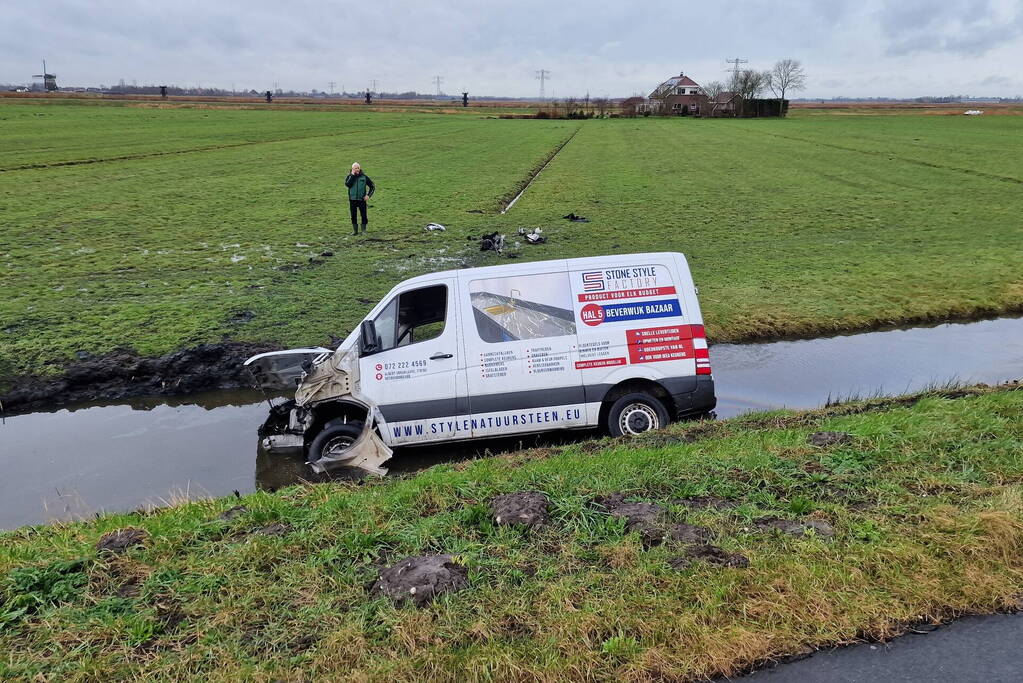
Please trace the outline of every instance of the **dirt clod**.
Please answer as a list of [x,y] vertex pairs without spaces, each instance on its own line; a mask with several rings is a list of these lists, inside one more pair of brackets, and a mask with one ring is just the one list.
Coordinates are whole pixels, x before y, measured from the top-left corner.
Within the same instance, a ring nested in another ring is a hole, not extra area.
[[681,498],[670,501],[675,505],[685,507],[691,510],[698,510],[713,509],[720,510],[731,509],[737,507],[738,502],[711,495],[704,495]]
[[670,525],[667,530],[666,539],[673,542],[690,544],[697,543],[703,543],[713,538],[713,532],[708,528],[682,523]]
[[807,438],[807,443],[813,446],[822,447],[849,443],[854,440],[854,436],[848,432],[828,431],[821,431],[810,434]]
[[97,543],[97,550],[101,552],[108,552],[117,554],[121,554],[125,552],[130,548],[144,544],[149,535],[145,530],[129,527],[109,532],[103,535]]
[[419,608],[444,593],[459,591],[469,587],[468,572],[464,566],[454,563],[452,554],[441,554],[405,558],[400,562],[381,571],[378,579],[372,585],[369,592],[374,596],[386,596],[397,605],[410,602]]
[[719,547],[707,544],[702,544],[688,547],[684,554],[669,558],[668,563],[673,569],[680,570],[685,569],[697,561],[701,561],[718,566],[738,568],[744,568],[749,566],[748,558],[738,553],[730,553]]
[[226,510],[219,515],[218,514],[218,519],[224,521],[230,521],[247,513],[249,509],[243,505],[236,505]]
[[513,525],[520,524],[529,527],[541,526],[548,521],[547,509],[550,501],[544,493],[533,491],[520,492],[498,495],[491,499],[490,508],[495,522],[499,525]]
[[791,536],[801,537],[811,530],[819,536],[826,538],[834,537],[834,527],[827,522],[819,520],[795,521],[769,517],[757,521],[754,525],[763,530],[771,530],[775,529]]

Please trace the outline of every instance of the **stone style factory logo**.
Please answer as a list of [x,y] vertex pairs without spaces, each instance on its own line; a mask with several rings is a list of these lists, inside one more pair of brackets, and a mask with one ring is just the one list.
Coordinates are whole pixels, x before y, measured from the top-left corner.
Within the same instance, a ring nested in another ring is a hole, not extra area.
[[583,289],[584,292],[604,291],[605,289],[604,271],[591,271],[582,273]]

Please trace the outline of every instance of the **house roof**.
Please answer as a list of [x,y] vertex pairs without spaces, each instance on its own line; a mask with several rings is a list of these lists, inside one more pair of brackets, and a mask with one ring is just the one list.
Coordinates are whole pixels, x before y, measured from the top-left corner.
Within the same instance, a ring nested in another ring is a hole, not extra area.
[[719,104],[725,104],[731,101],[736,95],[736,93],[729,91],[722,91],[716,95],[713,101]]
[[682,73],[677,76],[671,77],[657,86],[651,94],[653,96],[664,93],[675,87],[695,87],[700,88],[701,86],[692,79]]

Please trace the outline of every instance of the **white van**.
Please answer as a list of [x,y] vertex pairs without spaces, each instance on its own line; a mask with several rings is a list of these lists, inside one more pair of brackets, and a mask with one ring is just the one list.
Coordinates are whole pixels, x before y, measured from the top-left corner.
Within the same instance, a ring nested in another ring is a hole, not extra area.
[[604,427],[613,435],[636,434],[662,427],[671,420],[712,411],[716,403],[704,327],[695,289],[685,257],[679,253],[652,253],[513,264],[441,272],[412,278],[397,285],[336,350],[313,348],[259,354],[245,362],[262,388],[274,391],[295,388],[295,400],[277,407],[278,427],[262,441],[267,451],[304,451],[311,466],[319,472],[332,465],[355,466],[384,474],[380,464],[391,455],[391,447],[559,430]]

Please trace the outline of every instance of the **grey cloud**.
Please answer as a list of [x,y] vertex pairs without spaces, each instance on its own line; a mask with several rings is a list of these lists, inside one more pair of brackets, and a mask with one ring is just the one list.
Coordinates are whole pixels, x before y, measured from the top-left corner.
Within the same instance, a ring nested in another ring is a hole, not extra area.
[[1023,36],[1023,1],[995,2],[988,0],[885,0],[877,14],[882,33],[888,41],[886,52],[892,55],[910,55],[923,52],[943,52],[970,56],[981,55]]

